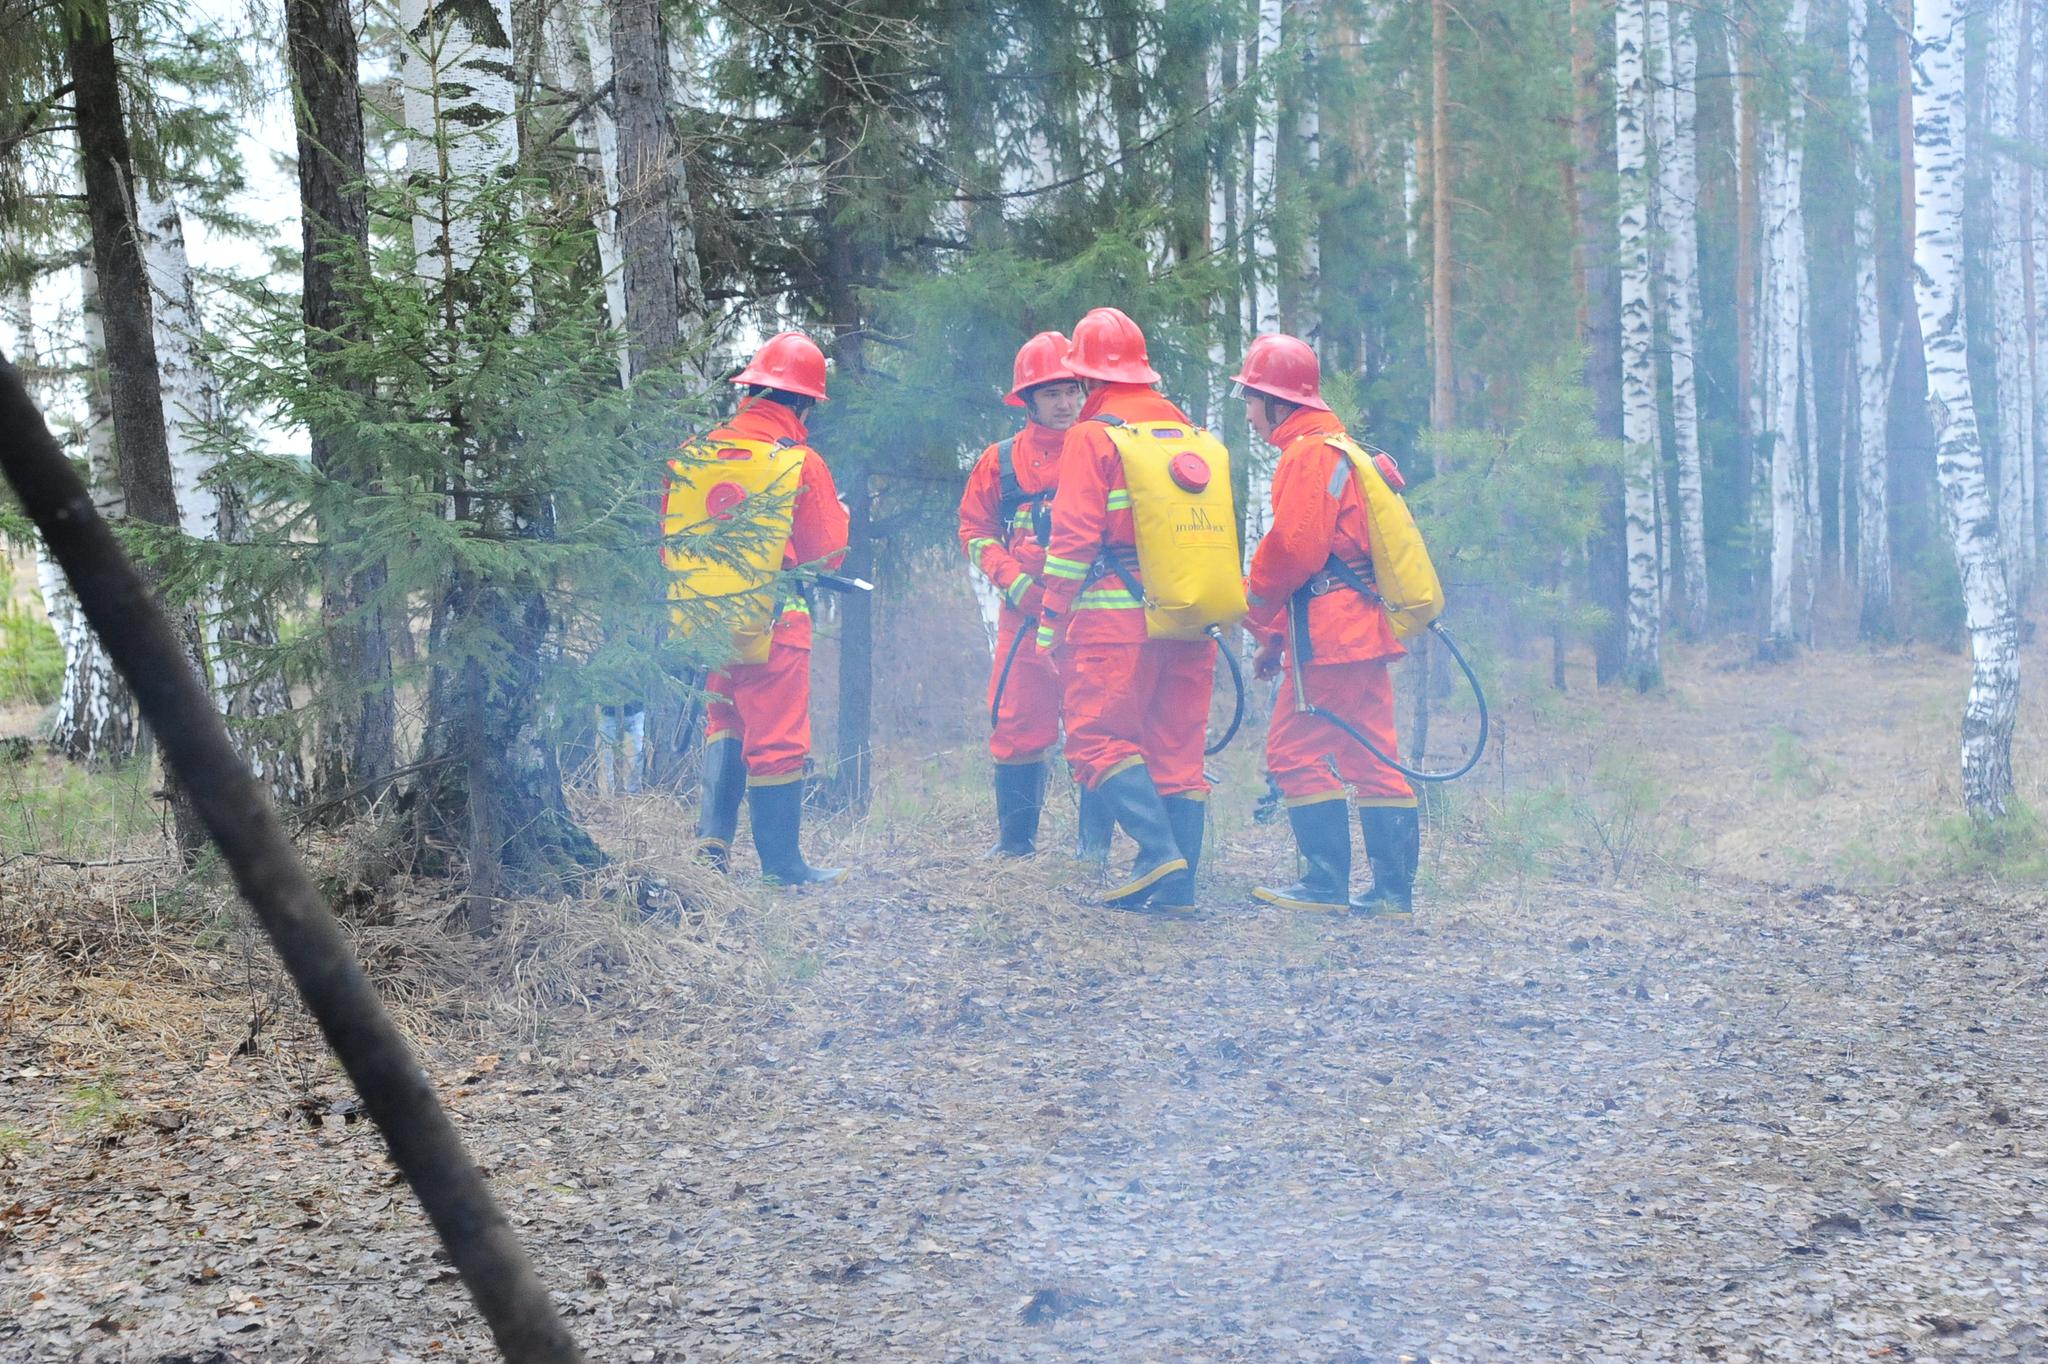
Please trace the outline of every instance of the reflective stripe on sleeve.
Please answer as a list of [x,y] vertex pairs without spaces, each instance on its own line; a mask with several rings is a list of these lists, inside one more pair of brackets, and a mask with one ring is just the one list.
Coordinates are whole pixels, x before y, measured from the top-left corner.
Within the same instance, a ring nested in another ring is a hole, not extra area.
[[1082,563],[1054,555],[1047,555],[1044,572],[1049,576],[1068,580],[1079,581],[1085,578],[1088,566]]

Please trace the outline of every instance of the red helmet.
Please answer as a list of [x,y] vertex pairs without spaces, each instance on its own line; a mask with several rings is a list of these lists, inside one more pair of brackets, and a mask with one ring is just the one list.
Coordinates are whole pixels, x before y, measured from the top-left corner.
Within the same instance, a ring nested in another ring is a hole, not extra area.
[[1091,310],[1076,326],[1071,345],[1065,355],[1066,365],[1076,377],[1115,382],[1156,384],[1161,376],[1149,366],[1144,335],[1136,323],[1118,309],[1104,307]]
[[1033,336],[1018,350],[1013,365],[1013,385],[1005,400],[1006,404],[1019,407],[1026,405],[1022,395],[1028,389],[1044,383],[1075,380],[1077,376],[1067,367],[1068,338],[1056,331],[1046,331]]
[[1320,393],[1320,370],[1318,358],[1307,343],[1291,335],[1275,333],[1261,335],[1253,340],[1233,381],[1244,389],[1320,411],[1330,410]]
[[820,400],[826,399],[826,368],[824,355],[818,345],[803,332],[789,331],[773,336],[759,348],[749,364],[731,380],[735,385],[760,385]]

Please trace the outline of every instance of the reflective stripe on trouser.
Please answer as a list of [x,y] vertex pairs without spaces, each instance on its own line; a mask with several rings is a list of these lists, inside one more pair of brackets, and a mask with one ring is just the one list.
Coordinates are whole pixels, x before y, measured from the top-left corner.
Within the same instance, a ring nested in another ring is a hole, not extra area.
[[1065,756],[1078,781],[1092,789],[1116,771],[1143,761],[1160,796],[1206,793],[1209,788],[1203,772],[1203,751],[1214,680],[1215,650],[1211,640],[1156,640],[1139,643],[1077,644],[1059,660],[1064,688]]
[[800,779],[811,743],[809,650],[776,642],[764,663],[734,665],[711,675],[707,687],[712,694],[707,706],[706,741],[732,734],[739,736],[750,785]]
[[[1359,804],[1413,805],[1416,797],[1406,778],[1374,757],[1353,738],[1321,718],[1298,712],[1291,660],[1278,688],[1266,752],[1268,769],[1289,803],[1341,797],[1348,785]],[[1398,754],[1393,685],[1386,660],[1308,664],[1304,687],[1311,703],[1344,719],[1387,753]]]
[[1026,629],[1026,638],[1016,649],[989,744],[990,754],[998,765],[1039,762],[1051,753],[1059,741],[1060,682],[1051,658],[1035,644],[1035,621],[1028,629],[1018,614],[1005,609],[1000,620],[988,694],[989,703],[995,702],[995,690],[1018,629]]

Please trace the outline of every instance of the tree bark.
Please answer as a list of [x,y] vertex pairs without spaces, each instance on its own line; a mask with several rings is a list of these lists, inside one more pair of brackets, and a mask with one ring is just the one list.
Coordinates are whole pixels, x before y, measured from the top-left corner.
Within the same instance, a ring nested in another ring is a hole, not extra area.
[[1694,350],[1699,329],[1698,226],[1700,187],[1697,163],[1696,102],[1697,48],[1693,12],[1689,5],[1653,0],[1667,14],[1666,78],[1659,85],[1658,219],[1662,232],[1665,331],[1668,339],[1676,471],[1677,573],[1686,632],[1696,639],[1705,634],[1709,602],[1706,572],[1702,468]]
[[1987,485],[1968,362],[1963,283],[1964,146],[1965,142],[1964,39],[1966,0],[1917,0],[1914,22],[1913,101],[1916,174],[1916,297],[1925,344],[1928,405],[1937,440],[1937,471],[1945,517],[1961,579],[1972,663],[1972,676],[1963,715],[1960,759],[1964,803],[1972,819],[1981,822],[2006,815],[2012,798],[2011,738],[2019,694],[2018,626]]
[[[1796,647],[1805,625],[1798,585],[1808,551],[1804,505],[1807,481],[1801,442],[1802,339],[1806,325],[1806,246],[1802,196],[1805,81],[1795,74],[1785,111],[1764,124],[1758,156],[1763,179],[1764,215],[1761,292],[1764,327],[1760,438],[1767,444],[1769,474],[1769,606],[1759,652],[1776,657]],[[1795,53],[1805,45],[1808,0],[1793,0],[1784,23],[1788,46]]]
[[[369,402],[371,382],[348,371],[343,356],[369,340],[359,304],[359,288],[368,270],[368,220],[357,40],[348,0],[286,0],[287,51],[294,87],[302,231],[302,305],[309,377],[359,405]],[[321,570],[321,625],[327,649],[313,787],[338,815],[353,812],[367,796],[344,799],[398,766],[391,649],[381,604],[387,571],[380,561],[346,565],[326,555]],[[353,489],[369,490],[375,481],[368,457],[353,444],[346,420],[315,421],[309,425],[310,458],[316,474]],[[345,533],[330,513],[320,527],[323,540],[332,541]]]
[[1854,212],[1853,251],[1855,256],[1854,373],[1858,524],[1857,577],[1861,592],[1859,634],[1866,640],[1887,640],[1892,635],[1892,570],[1889,523],[1888,395],[1877,268],[1873,123],[1869,87],[1868,0],[1847,0],[1851,120],[1857,201]]
[[675,265],[676,249],[670,216],[676,196],[677,161],[668,116],[667,47],[658,0],[611,0],[610,33],[614,80],[613,109],[618,146],[619,186],[619,246],[622,253],[630,372],[635,377],[668,361],[678,346],[681,307]]
[[[1606,120],[1614,106],[1600,94],[1602,64],[1598,59],[1600,25],[1593,0],[1571,0],[1574,147],[1577,172],[1577,234],[1581,249],[1587,383],[1592,395],[1596,435],[1613,442],[1622,440],[1622,358],[1619,291],[1614,258],[1614,221],[1605,187],[1608,182]],[[1627,654],[1628,586],[1623,487],[1619,475],[1602,479],[1601,524],[1588,548],[1589,597],[1605,616],[1594,637],[1596,682],[1603,685],[1623,678]]]
[[[822,273],[827,317],[833,332],[832,350],[839,383],[857,382],[865,372],[865,323],[859,300],[860,253],[852,218],[856,168],[851,164],[858,143],[857,109],[862,100],[855,39],[828,26],[820,34],[819,64],[825,110],[821,131],[825,156]],[[836,767],[833,782],[835,800],[846,808],[865,809],[871,788],[874,623],[872,593],[846,593],[841,602]],[[834,461],[835,476],[849,508],[849,546],[842,572],[872,580],[874,568],[871,468],[859,453]]]
[[[61,11],[71,75],[75,86],[77,138],[107,350],[109,390],[126,512],[131,519],[166,529],[178,527],[178,512],[160,395],[150,296],[135,214],[135,183],[114,44],[105,0],[84,0]],[[164,775],[177,851],[187,866],[195,863],[207,836],[189,793],[167,768]],[[195,624],[189,612],[176,612],[181,637],[196,668],[200,654]]]
[[[193,540],[225,543],[241,530],[242,516],[232,488],[219,482],[218,458],[208,446],[208,433],[222,421],[220,384],[202,352],[203,326],[184,241],[181,216],[173,197],[144,181],[137,182],[138,216],[151,299],[166,435],[182,531]],[[197,603],[205,678],[218,709],[231,723],[239,750],[279,803],[295,803],[305,795],[303,765],[291,727],[273,723],[291,715],[290,691],[279,674],[250,670],[251,657],[278,644],[274,618],[266,600],[235,599],[211,578]]]
[[1627,446],[1625,470],[1625,524],[1628,593],[1626,678],[1639,692],[1659,683],[1661,607],[1656,500],[1659,424],[1653,352],[1654,338],[1648,234],[1649,187],[1646,127],[1649,103],[1644,67],[1647,32],[1646,0],[1620,0],[1616,12],[1616,153],[1622,349],[1623,436]]
[[2034,0],[1996,0],[1990,15],[1985,97],[1989,135],[1984,141],[1990,164],[1990,326],[1996,387],[1995,447],[2000,540],[2014,594],[2023,601],[2034,573],[2038,540],[2034,519],[2032,320],[2027,309],[2027,263],[2030,230],[2024,165],[2013,149],[2026,143],[2029,128],[2022,97],[2027,12]]
[[1456,381],[1453,356],[1451,186],[1448,0],[1431,0],[1432,30],[1430,119],[1432,268],[1431,273],[1432,383],[1431,426],[1434,431],[1450,431],[1456,424]]
[[[51,738],[54,747],[71,759],[99,766],[117,766],[133,758],[146,745],[129,690],[107,656],[97,636],[87,626],[64,579],[47,553],[38,553],[39,581],[67,659]],[[127,515],[119,474],[111,400],[105,377],[109,371],[96,270],[89,259],[79,265],[82,334],[86,359],[85,391],[87,476],[96,507],[103,518],[114,524]]]

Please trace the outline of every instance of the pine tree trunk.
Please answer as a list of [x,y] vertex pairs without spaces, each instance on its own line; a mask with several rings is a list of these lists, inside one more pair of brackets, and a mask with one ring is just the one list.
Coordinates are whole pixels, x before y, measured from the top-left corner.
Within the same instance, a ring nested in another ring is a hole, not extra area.
[[[67,581],[48,554],[38,549],[38,580],[65,655],[65,667],[51,739],[52,746],[73,760],[100,766],[117,766],[132,760],[145,744],[130,692],[76,606]],[[99,514],[112,524],[127,514],[119,480],[111,400],[105,380],[108,369],[96,271],[89,258],[80,264],[81,328],[86,364],[85,390],[87,478]]]
[[[860,256],[851,221],[851,202],[859,191],[853,159],[858,139],[857,111],[862,99],[854,45],[846,34],[821,35],[819,61],[826,113],[821,131],[827,173],[823,176],[823,280],[827,319],[834,333],[832,353],[841,382],[855,381],[865,372],[864,319],[860,304]],[[874,617],[872,593],[849,593],[841,603],[837,733],[833,793],[836,804],[857,810],[866,808],[871,788]],[[874,578],[871,470],[859,452],[848,452],[853,458],[833,460],[835,476],[849,509],[849,549],[842,569],[847,575]]]
[[1877,267],[1873,125],[1869,83],[1868,0],[1847,0],[1851,129],[1857,197],[1854,213],[1855,299],[1853,326],[1857,493],[1857,577],[1861,592],[1859,632],[1864,640],[1887,640],[1892,634],[1892,571],[1889,522],[1888,398]]
[[2021,102],[2026,12],[2034,0],[1996,0],[1991,9],[1985,95],[1988,117],[1990,176],[1990,316],[1979,322],[1990,326],[1997,396],[1995,439],[2000,539],[2015,597],[2024,601],[2033,576],[2038,541],[2034,518],[2032,319],[2028,312],[2026,283],[2030,225],[2026,199],[2025,167],[2013,148],[2025,144],[2027,126]]
[[[343,0],[286,0],[287,45],[294,87],[302,228],[303,312],[310,377],[359,404],[368,400],[371,382],[348,372],[340,357],[368,340],[360,311],[359,288],[368,271],[368,215],[357,44],[352,6]],[[321,628],[327,645],[313,788],[339,814],[352,813],[368,795],[363,786],[397,767],[396,715],[390,643],[380,604],[386,577],[382,562],[342,566],[329,557],[321,569]],[[314,421],[309,428],[310,457],[315,472],[345,487],[369,490],[374,484],[369,457],[352,443],[347,421]],[[340,528],[322,521],[323,538],[340,535]]]
[[[137,181],[138,218],[146,267],[151,282],[153,333],[158,357],[164,421],[182,531],[193,540],[225,542],[242,527],[234,491],[218,482],[218,458],[207,445],[208,434],[222,419],[220,385],[202,353],[203,328],[185,246],[181,217],[174,200],[145,181]],[[277,634],[270,606],[260,599],[232,603],[215,585],[206,588],[198,605],[206,679],[215,704],[231,724],[237,748],[279,803],[290,806],[305,796],[303,766],[290,725],[278,725],[292,713],[288,688],[279,675],[251,671],[252,655],[277,646]]]
[[[133,165],[124,118],[119,74],[105,0],[86,0],[62,11],[70,71],[75,87],[77,139],[106,344],[109,390],[126,513],[133,520],[164,528],[176,528],[178,515],[158,381],[149,287],[136,226]],[[194,864],[208,837],[190,797],[174,774],[166,771],[163,778],[171,809],[176,850],[187,866]],[[172,613],[195,669],[200,655],[195,622],[188,611]]]
[[1944,511],[1962,585],[1973,672],[1962,720],[1961,773],[1964,801],[1971,818],[1981,822],[2006,815],[2012,798],[2011,739],[2019,692],[2018,628],[1988,489],[1969,370],[1963,288],[1964,147],[1965,143],[1964,38],[1966,0],[1916,0],[1914,19],[1913,104],[1917,236],[1914,257],[1917,302],[1925,348],[1928,405],[1937,440],[1937,471]]
[[1658,148],[1659,222],[1664,243],[1662,272],[1675,445],[1678,582],[1686,631],[1696,639],[1706,632],[1709,605],[1705,555],[1703,484],[1694,350],[1699,329],[1698,246],[1699,179],[1697,162],[1696,99],[1697,50],[1693,11],[1687,5],[1655,0],[1658,11],[1668,11],[1668,78],[1661,84]]
[[669,217],[676,197],[677,160],[668,119],[668,56],[658,0],[611,0],[610,31],[614,78],[612,105],[617,132],[619,179],[618,199],[619,243],[623,258],[627,332],[631,371],[635,377],[666,362],[676,350],[680,332],[675,240]]
[[[540,705],[542,664],[554,646],[544,583],[524,566],[501,571],[463,570],[439,589],[433,607],[436,630],[423,777],[406,801],[417,865],[432,871],[441,845],[461,848],[469,877],[463,917],[479,933],[493,929],[507,896],[559,894],[602,856],[569,814]],[[417,194],[412,225],[416,273],[438,289],[440,311],[452,327],[461,325],[467,273],[479,262],[484,224],[479,199],[485,187],[514,167],[518,152],[511,14],[507,0],[492,0],[457,11],[408,0],[400,18],[408,39],[401,69],[410,168]],[[458,481],[452,501],[454,517],[474,539],[543,539],[552,532],[545,506],[472,505]],[[438,645],[469,632],[503,642],[502,665],[489,671],[475,656],[450,656]],[[457,414],[450,412],[450,457],[471,460]],[[490,465],[479,459],[478,474],[493,477]],[[498,451],[491,459],[512,459],[517,453]]]
[[[1611,203],[1603,192],[1611,163],[1604,127],[1615,104],[1602,97],[1599,34],[1608,30],[1596,18],[1600,8],[1593,0],[1571,0],[1574,149],[1578,197],[1576,205],[1586,332],[1581,339],[1587,354],[1587,385],[1592,394],[1595,431],[1601,438],[1616,441],[1623,439],[1622,356],[1619,285],[1615,264],[1615,222]],[[1600,527],[1588,549],[1589,597],[1606,617],[1594,637],[1596,683],[1603,684],[1623,679],[1627,663],[1628,565],[1623,480],[1617,477],[1603,480]]]
[[1620,0],[1616,10],[1616,167],[1618,183],[1618,240],[1621,302],[1623,435],[1628,448],[1624,474],[1628,600],[1626,678],[1639,691],[1659,683],[1661,611],[1656,503],[1659,425],[1653,353],[1654,337],[1648,235],[1649,181],[1647,159],[1648,95],[1643,68],[1647,34],[1645,0]]

